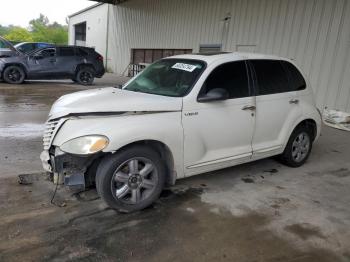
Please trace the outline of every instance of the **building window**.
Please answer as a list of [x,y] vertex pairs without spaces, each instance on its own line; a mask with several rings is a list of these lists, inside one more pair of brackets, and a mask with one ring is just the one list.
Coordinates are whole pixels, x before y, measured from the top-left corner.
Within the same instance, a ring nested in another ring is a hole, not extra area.
[[131,52],[131,62],[129,66],[128,76],[132,77],[141,72],[147,65],[157,61],[163,58],[175,55],[178,55],[192,53],[192,49],[132,49]]
[[75,35],[75,40],[74,44],[80,46],[85,46],[86,44],[86,22],[82,22],[84,23],[81,23],[74,25]]

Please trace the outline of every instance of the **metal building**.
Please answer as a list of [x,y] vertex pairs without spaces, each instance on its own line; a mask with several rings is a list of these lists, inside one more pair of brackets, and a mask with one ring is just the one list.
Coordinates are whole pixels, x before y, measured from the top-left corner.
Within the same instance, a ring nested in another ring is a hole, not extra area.
[[[106,65],[109,70],[119,74],[127,74],[130,69],[130,64],[138,64],[150,63],[164,56],[183,53],[215,50],[230,51],[246,51],[273,54],[294,59],[301,67],[309,78],[316,94],[317,102],[319,107],[326,107],[350,112],[350,0],[190,0],[100,0],[108,4],[100,3],[91,8],[70,16],[69,31],[69,38],[70,44],[79,43],[85,39],[86,46],[93,46],[106,57]],[[81,27],[85,24],[85,32]]]

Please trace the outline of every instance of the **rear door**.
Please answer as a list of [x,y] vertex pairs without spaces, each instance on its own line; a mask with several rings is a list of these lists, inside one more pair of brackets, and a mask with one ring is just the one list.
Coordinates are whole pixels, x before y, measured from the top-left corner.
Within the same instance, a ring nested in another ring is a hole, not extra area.
[[301,111],[296,90],[292,86],[290,82],[290,77],[280,60],[250,60],[254,76],[256,92],[256,126],[252,144],[254,157],[259,158],[281,153],[284,145],[294,123],[301,115]]
[[57,68],[56,67],[57,73],[58,75],[63,78],[65,77],[69,77],[74,73],[77,62],[77,58],[75,55],[75,48],[73,47],[58,47],[57,50],[57,60],[56,64]]

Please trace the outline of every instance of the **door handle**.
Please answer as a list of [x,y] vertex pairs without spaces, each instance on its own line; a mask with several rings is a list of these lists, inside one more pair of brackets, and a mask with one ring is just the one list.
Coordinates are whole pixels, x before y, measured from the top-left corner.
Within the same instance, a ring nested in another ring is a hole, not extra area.
[[246,106],[245,106],[241,109],[245,111],[247,110],[254,111],[256,110],[256,106],[248,105]]
[[297,99],[293,99],[288,102],[291,104],[298,104],[299,102],[299,100]]
[[49,61],[52,63],[56,62],[56,59],[54,58],[50,59]]

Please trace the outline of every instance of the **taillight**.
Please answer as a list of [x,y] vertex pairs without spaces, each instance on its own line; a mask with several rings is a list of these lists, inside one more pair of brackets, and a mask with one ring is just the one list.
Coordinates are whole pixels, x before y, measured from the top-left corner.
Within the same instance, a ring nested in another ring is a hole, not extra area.
[[97,60],[101,61],[102,63],[103,61],[103,56],[99,55],[97,58]]

